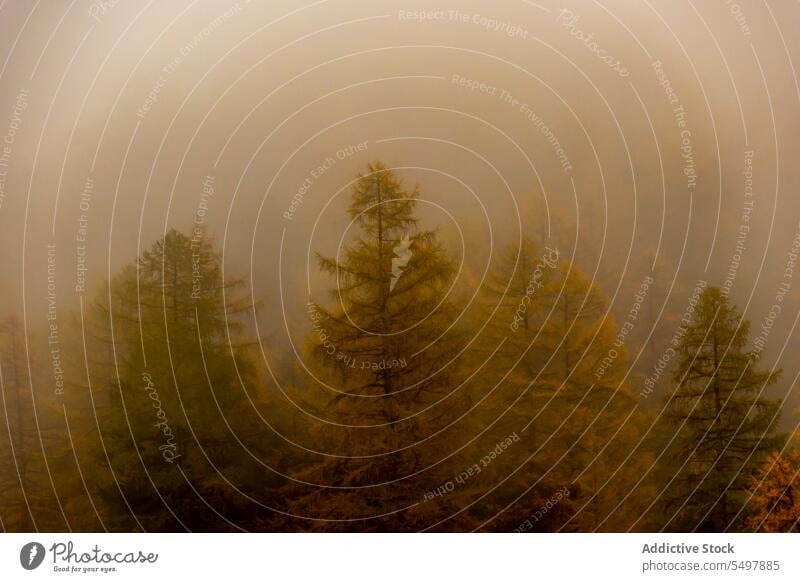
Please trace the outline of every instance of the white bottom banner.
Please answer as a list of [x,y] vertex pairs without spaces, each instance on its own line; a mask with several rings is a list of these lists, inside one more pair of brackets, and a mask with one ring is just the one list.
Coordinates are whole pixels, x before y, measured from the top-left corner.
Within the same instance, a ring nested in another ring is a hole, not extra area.
[[167,580],[193,574],[202,580],[222,579],[299,580],[347,581],[472,580],[696,580],[799,580],[800,535],[790,534],[346,534],[0,534],[0,580],[89,579],[127,580]]

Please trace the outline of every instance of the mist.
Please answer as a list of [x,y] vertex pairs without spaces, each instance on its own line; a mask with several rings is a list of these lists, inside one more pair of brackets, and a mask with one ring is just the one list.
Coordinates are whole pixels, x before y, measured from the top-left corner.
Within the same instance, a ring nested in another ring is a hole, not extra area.
[[[751,326],[748,345],[758,347],[760,368],[783,373],[764,393],[781,401],[779,429],[793,434],[798,424],[797,360],[800,300],[794,274],[800,243],[800,88],[795,67],[800,51],[793,26],[800,17],[798,2],[646,2],[573,0],[566,7],[548,1],[468,2],[243,1],[95,2],[68,3],[7,2],[0,9],[0,266],[0,313],[21,319],[30,375],[37,376],[35,391],[59,409],[67,386],[87,382],[79,339],[91,306],[110,298],[109,284],[171,230],[207,235],[219,251],[222,279],[239,279],[245,303],[240,322],[260,348],[252,355],[261,393],[288,423],[296,412],[281,396],[313,360],[308,345],[318,340],[309,311],[310,301],[334,310],[340,281],[320,269],[318,255],[342,260],[360,235],[358,220],[350,213],[353,190],[372,163],[382,162],[409,191],[418,186],[415,213],[419,231],[434,231],[455,271],[445,296],[463,306],[461,323],[476,317],[479,293],[506,253],[530,237],[578,267],[605,297],[600,318],[621,325],[635,306],[645,278],[652,277],[647,297],[648,323],[636,326],[628,343],[623,379],[637,395],[667,347],[698,283],[720,288]],[[670,380],[667,372],[657,380],[657,398],[642,399],[640,407],[657,415]],[[54,373],[53,325],[65,356]],[[301,470],[282,456],[281,471]]]

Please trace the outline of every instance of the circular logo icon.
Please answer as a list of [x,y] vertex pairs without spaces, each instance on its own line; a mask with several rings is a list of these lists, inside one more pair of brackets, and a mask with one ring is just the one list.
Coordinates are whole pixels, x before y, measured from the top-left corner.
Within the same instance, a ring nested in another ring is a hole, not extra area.
[[27,570],[33,570],[40,566],[45,557],[45,549],[43,545],[37,542],[29,542],[23,546],[20,552],[20,562],[23,568]]

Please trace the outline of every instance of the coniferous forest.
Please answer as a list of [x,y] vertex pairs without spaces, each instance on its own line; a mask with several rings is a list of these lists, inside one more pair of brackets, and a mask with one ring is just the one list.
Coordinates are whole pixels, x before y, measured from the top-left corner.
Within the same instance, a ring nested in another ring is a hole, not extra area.
[[[57,399],[43,389],[51,380],[48,329],[27,330],[18,316],[9,315],[2,324],[3,416],[9,431],[2,438],[2,526],[8,531],[654,531],[796,531],[800,520],[799,459],[790,435],[780,429],[781,400],[770,390],[782,372],[764,367],[751,345],[751,326],[720,288],[705,283],[691,290],[661,357],[671,361],[658,388],[629,364],[633,352],[646,359],[645,338],[623,342],[634,326],[614,319],[603,286],[531,228],[518,242],[508,245],[480,282],[455,283],[456,255],[436,227],[423,223],[417,213],[423,186],[412,187],[378,161],[359,174],[351,189],[348,211],[354,230],[335,255],[324,248],[314,254],[314,267],[328,278],[328,287],[307,299],[305,332],[294,359],[272,356],[278,346],[252,332],[251,317],[265,307],[249,294],[246,277],[224,271],[220,250],[208,229],[170,230],[120,270],[73,314],[59,333],[58,366],[71,370]],[[649,299],[643,286],[634,307],[644,315]],[[640,369],[661,369],[653,355]]]
[[[603,566],[620,581],[641,565],[642,573],[729,567],[785,576],[798,572],[785,537],[730,533],[800,533],[800,30],[800,0],[568,0],[472,0],[285,0],[53,1],[0,0],[0,535],[21,559],[12,568],[94,567],[80,556],[110,553],[165,551],[158,568],[128,570],[124,577],[241,576],[239,568],[285,565],[268,572],[282,579],[360,580],[357,575],[407,580],[412,567],[432,578],[509,578],[512,569],[546,579],[603,579]],[[103,532],[141,533],[636,533],[645,535],[557,536],[349,536],[104,536]],[[736,556],[692,556],[707,537]],[[337,551],[351,537],[360,554]]]

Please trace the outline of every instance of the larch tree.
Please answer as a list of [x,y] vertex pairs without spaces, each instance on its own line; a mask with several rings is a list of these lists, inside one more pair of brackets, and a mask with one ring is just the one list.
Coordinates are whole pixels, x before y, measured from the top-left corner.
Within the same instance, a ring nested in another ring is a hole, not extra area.
[[800,532],[800,451],[794,449],[782,453],[777,451],[767,457],[760,468],[751,478],[747,489],[750,511],[746,526],[747,531],[781,533]]
[[[107,384],[108,396],[99,399],[107,405],[100,430],[114,471],[107,473],[105,490],[117,505],[116,515],[126,521],[116,527],[130,528],[131,512],[145,529],[171,530],[231,527],[227,522],[240,523],[254,507],[233,486],[251,492],[259,490],[263,468],[258,467],[261,427],[255,408],[261,400],[252,385],[253,368],[247,353],[250,341],[246,339],[240,314],[252,305],[240,292],[241,279],[223,279],[220,255],[204,230],[189,236],[173,229],[142,253],[133,265],[128,265],[97,298],[91,320],[100,337],[110,343],[104,355],[113,357],[114,371],[109,378],[108,363],[95,362],[93,366]],[[121,485],[115,492],[114,479]]]
[[680,469],[665,493],[667,527],[683,530],[718,531],[742,528],[742,519],[732,522],[737,515],[742,515],[743,494],[751,474],[761,466],[765,456],[779,444],[775,433],[780,403],[764,398],[763,391],[778,380],[779,372],[757,371],[758,354],[746,349],[750,325],[717,287],[709,287],[700,295],[690,323],[684,327],[676,350],[678,362],[674,377],[674,388],[667,398],[663,416],[673,435],[671,451]]
[[33,410],[34,402],[30,388],[27,361],[25,354],[25,339],[21,320],[13,314],[6,317],[0,325],[0,378],[1,382],[3,421],[8,426],[0,438],[0,488],[4,492],[0,499],[0,518],[6,531],[33,531],[36,526],[36,518],[31,508],[36,505],[28,498],[34,491],[32,475],[41,453],[38,449],[37,434]]
[[[349,212],[357,231],[337,258],[318,255],[321,269],[336,279],[329,306],[309,299],[308,310],[312,325],[308,348],[323,386],[318,386],[328,417],[316,427],[335,448],[334,455],[303,474],[305,480],[339,487],[338,493],[313,488],[291,494],[296,497],[295,511],[328,519],[344,519],[396,510],[418,503],[427,486],[438,485],[444,473],[429,469],[447,451],[447,437],[456,433],[445,430],[465,406],[465,390],[458,390],[458,347],[461,341],[456,306],[450,296],[454,267],[435,231],[421,229],[414,211],[420,194],[417,188],[407,189],[397,175],[381,163],[374,163],[355,181]],[[382,523],[387,527],[406,528],[418,518],[401,511]],[[364,523],[368,529],[378,521]]]
[[[84,516],[80,511],[70,515],[68,506],[85,496],[80,489],[69,437],[66,433],[62,406],[56,391],[52,354],[48,351],[45,357],[52,361],[41,362],[37,342],[42,342],[45,337],[26,329],[20,317],[11,314],[0,325],[0,416],[7,425],[7,430],[0,438],[0,485],[4,493],[0,497],[0,518],[7,529],[16,531],[61,530]],[[63,384],[58,384],[58,392],[63,391]]]
[[[631,527],[645,505],[651,483],[639,480],[651,455],[639,441],[648,417],[638,406],[626,379],[627,367],[626,328],[618,327],[608,312],[607,298],[597,283],[591,281],[576,264],[562,261],[555,280],[548,289],[553,313],[542,325],[543,347],[554,356],[543,370],[541,381],[553,391],[554,399],[550,406],[559,411],[556,418],[542,426],[553,439],[567,443],[571,448],[561,462],[554,454],[546,461],[570,481],[575,512],[562,527],[577,531],[620,531]],[[636,493],[626,496],[636,486]]]
[[[473,506],[461,521],[461,527],[468,528],[484,520],[492,519],[484,528],[492,530],[512,530],[522,523],[563,484],[553,475],[543,476],[541,452],[526,462],[526,458],[535,452],[545,437],[538,434],[545,405],[553,392],[534,382],[541,373],[551,353],[541,348],[540,327],[550,309],[546,289],[554,282],[560,261],[559,251],[538,243],[533,236],[523,236],[518,243],[508,245],[501,250],[482,283],[471,327],[482,331],[470,349],[473,365],[480,365],[480,373],[475,382],[479,387],[474,399],[481,404],[476,414],[470,415],[471,433],[482,433],[482,437],[471,445],[468,456],[480,458],[498,442],[512,434],[521,439],[511,446],[476,478],[469,483],[477,495],[490,489],[512,472],[517,471],[510,484],[521,483],[532,486],[531,491],[512,507],[505,508],[519,491],[512,487],[502,487]],[[563,514],[563,505],[537,524],[537,529],[551,529],[553,518]]]
[[507,249],[484,288],[485,309],[489,320],[480,349],[484,355],[492,352],[497,365],[490,367],[488,383],[503,382],[486,405],[493,419],[502,412],[506,418],[493,429],[496,438],[505,432],[518,431],[522,446],[512,447],[492,469],[502,475],[533,455],[524,468],[517,469],[517,481],[535,485],[526,499],[519,499],[503,519],[504,529],[514,529],[514,524],[565,487],[570,493],[535,528],[539,531],[561,527],[581,531],[597,528],[616,530],[631,523],[641,500],[634,498],[610,515],[621,492],[629,492],[647,455],[640,451],[626,460],[638,441],[639,429],[644,419],[624,380],[626,353],[617,328],[606,314],[606,301],[602,291],[585,276],[578,266],[563,259],[557,249],[537,246],[528,239]]

